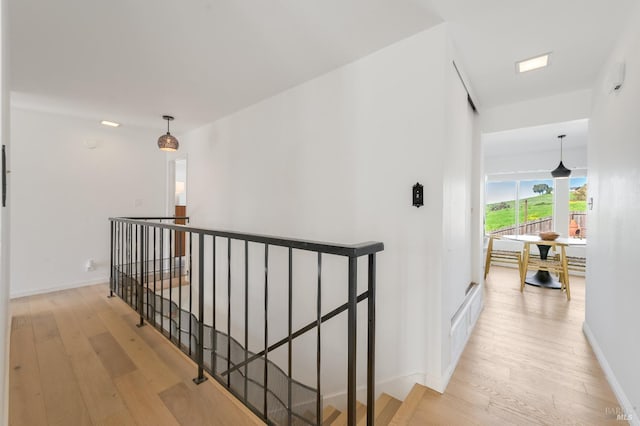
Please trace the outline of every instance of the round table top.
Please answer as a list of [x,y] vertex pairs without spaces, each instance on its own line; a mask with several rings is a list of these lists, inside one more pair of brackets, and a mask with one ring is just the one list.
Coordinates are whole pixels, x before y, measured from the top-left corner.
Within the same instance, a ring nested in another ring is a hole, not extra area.
[[[512,240],[532,243],[545,242],[537,235],[531,235],[526,234],[522,235],[503,235],[502,238]],[[560,237],[552,241],[556,243],[572,246],[582,246],[586,245],[587,241],[586,239],[576,238],[571,237],[569,238],[564,237]]]

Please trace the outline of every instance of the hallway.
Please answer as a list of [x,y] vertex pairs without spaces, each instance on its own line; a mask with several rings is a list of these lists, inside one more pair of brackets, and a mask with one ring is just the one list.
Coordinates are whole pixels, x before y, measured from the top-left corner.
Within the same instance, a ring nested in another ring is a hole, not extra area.
[[571,275],[571,301],[567,302],[565,293],[525,285],[524,294],[519,293],[518,273],[516,268],[492,267],[487,279],[485,291],[485,307],[444,395],[419,387],[414,388],[407,400],[414,398],[414,411],[409,410],[408,404],[396,415],[397,424],[423,425],[428,424],[477,424],[488,425],[537,424],[560,425],[565,424],[620,425],[615,413],[619,406],[582,330],[584,312],[585,279]]
[[[176,424],[249,425],[262,423],[211,379],[197,387],[190,380],[196,375],[193,363],[150,327],[136,328],[137,315],[118,298],[108,299],[105,284],[13,300],[10,393],[10,425],[131,424]],[[614,418],[618,404],[581,330],[584,314],[584,278],[571,277],[572,300],[567,302],[564,293],[526,286],[524,294],[519,293],[517,269],[494,267],[489,274],[485,291],[485,308],[444,396],[416,384],[393,420],[394,425],[467,424],[500,425],[505,424],[621,424]]]

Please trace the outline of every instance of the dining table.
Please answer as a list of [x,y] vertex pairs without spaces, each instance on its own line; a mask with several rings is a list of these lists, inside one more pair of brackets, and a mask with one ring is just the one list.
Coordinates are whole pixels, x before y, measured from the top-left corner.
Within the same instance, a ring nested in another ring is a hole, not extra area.
[[[545,270],[540,270],[526,275],[525,284],[540,287],[555,289],[561,289],[562,285],[558,279]],[[525,244],[536,244],[538,249],[541,260],[546,260],[551,245],[542,243],[546,241],[536,235],[523,234],[521,235],[505,235],[501,237],[510,240],[523,242]],[[582,238],[564,237],[559,237],[552,241],[555,245],[574,246],[586,246],[586,239]]]

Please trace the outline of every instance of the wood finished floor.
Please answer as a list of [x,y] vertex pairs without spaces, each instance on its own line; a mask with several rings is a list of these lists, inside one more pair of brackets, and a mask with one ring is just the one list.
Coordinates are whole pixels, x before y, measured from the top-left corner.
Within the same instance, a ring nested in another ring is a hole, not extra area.
[[[136,328],[136,314],[118,298],[106,299],[106,286],[93,286],[12,301],[11,373],[10,378],[10,425],[55,425],[114,424],[253,425],[262,423],[211,380],[200,386],[193,385],[194,367],[188,359],[150,327]],[[563,292],[526,286],[524,294],[519,293],[517,270],[492,266],[485,288],[485,307],[444,396],[416,385],[390,422],[394,425],[465,425],[586,424],[591,425],[620,424],[611,414],[618,404],[581,329],[584,316],[584,280],[576,276],[571,279],[572,300],[568,303]]]
[[98,285],[15,300],[11,301],[12,319],[10,366],[10,400],[9,421],[11,425],[234,425],[257,425],[264,424],[211,379],[197,387],[191,380],[196,374],[194,364],[150,326],[136,328],[136,314],[118,298],[107,299],[107,285]]
[[415,386],[390,424],[399,425],[473,425],[525,425],[534,424],[557,425],[621,425],[612,414],[619,405],[582,331],[584,316],[584,278],[571,276],[571,301],[567,302],[564,292],[525,286],[524,293],[519,292],[518,273],[516,269],[492,267],[485,286],[485,307],[445,393],[441,395],[422,386]]

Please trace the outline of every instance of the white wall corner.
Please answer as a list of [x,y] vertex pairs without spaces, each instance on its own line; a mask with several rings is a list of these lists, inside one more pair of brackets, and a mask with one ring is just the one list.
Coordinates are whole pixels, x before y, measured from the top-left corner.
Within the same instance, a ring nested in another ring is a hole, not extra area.
[[425,377],[425,381],[424,386],[443,394],[445,390],[448,383],[448,379],[445,379],[445,375],[438,376],[434,374],[427,373]]
[[[607,360],[594,335],[586,321],[583,324],[583,332],[587,339],[601,367],[610,386],[620,405],[621,410],[620,414],[625,416],[630,425],[635,426],[640,426],[640,416],[636,406],[634,407],[621,386]],[[610,407],[613,409],[617,407]]]

